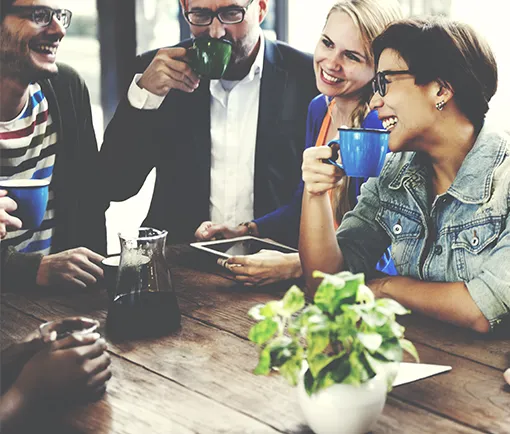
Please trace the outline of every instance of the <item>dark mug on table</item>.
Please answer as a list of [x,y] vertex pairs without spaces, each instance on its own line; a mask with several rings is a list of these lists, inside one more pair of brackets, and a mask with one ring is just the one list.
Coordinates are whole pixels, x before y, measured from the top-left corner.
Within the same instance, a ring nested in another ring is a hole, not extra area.
[[352,177],[366,178],[379,176],[385,160],[388,149],[388,142],[389,134],[386,130],[353,128],[339,128],[339,139],[332,140],[326,145],[331,146],[337,144],[339,147],[341,159],[341,163],[336,162],[338,155],[333,155],[333,157],[325,161],[338,167],[344,170],[347,176]]
[[205,37],[200,37],[195,39],[192,47],[188,51],[189,63],[194,72],[202,78],[211,79],[220,79],[224,74],[229,64],[232,53],[232,43],[225,39],[221,39]]

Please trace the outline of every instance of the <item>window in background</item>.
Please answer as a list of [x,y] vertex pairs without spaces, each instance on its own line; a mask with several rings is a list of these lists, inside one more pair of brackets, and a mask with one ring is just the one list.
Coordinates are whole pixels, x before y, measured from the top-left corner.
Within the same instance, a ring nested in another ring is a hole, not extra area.
[[[328,13],[331,7],[335,4],[335,0],[314,0],[312,8],[310,2],[304,2],[301,0],[289,0],[289,43],[299,49],[312,53],[319,38]],[[399,0],[403,10],[404,16],[431,15],[449,15],[450,11],[451,0]]]
[[136,0],[136,7],[137,39],[137,53],[139,54],[149,50],[176,44],[180,40],[179,11],[179,0]]
[[100,79],[100,51],[99,42],[97,38],[97,15],[96,4],[94,1],[72,0],[67,0],[65,7],[73,12],[71,24],[59,48],[57,57],[58,61],[68,64],[78,71],[87,84],[90,94],[92,109],[93,120],[98,143],[102,143],[103,129],[103,114],[101,106],[101,99],[100,94],[101,90]]
[[276,33],[275,29],[276,25],[276,15],[275,1],[270,1],[269,4],[269,10],[264,21],[261,26],[264,32],[265,37],[271,40],[276,40]]

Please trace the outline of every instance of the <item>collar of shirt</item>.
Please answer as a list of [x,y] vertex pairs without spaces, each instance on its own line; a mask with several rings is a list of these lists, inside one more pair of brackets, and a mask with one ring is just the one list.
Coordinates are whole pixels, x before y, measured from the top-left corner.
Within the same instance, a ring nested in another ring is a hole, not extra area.
[[[262,73],[264,60],[265,42],[262,30],[260,36],[260,44],[258,52],[254,62],[251,67],[249,72],[243,79],[238,82],[238,85],[249,83],[256,79],[257,76],[260,80]],[[211,96],[220,102],[226,108],[228,95],[230,91],[234,86],[223,86],[222,81],[224,80],[211,80],[210,85],[210,90]]]
[[[508,136],[500,133],[496,128],[486,123],[481,130],[472,148],[465,158],[452,184],[448,190],[449,194],[462,202],[469,203],[482,203],[488,200],[491,194],[492,182],[496,169],[500,166],[510,149],[510,141]],[[405,179],[419,176],[426,180],[427,176],[426,157],[420,153],[414,152],[408,152],[409,158],[390,184],[390,189],[397,189],[401,188]]]

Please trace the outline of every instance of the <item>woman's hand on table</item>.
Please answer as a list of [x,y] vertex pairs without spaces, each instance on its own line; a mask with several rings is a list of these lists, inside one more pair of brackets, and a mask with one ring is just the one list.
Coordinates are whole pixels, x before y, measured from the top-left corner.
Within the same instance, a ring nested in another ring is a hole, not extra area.
[[[250,228],[243,224],[235,226],[230,226],[223,224],[219,224],[208,221],[204,221],[197,229],[195,232],[195,238],[200,241],[220,239],[228,239],[248,235]],[[258,233],[255,223],[251,222],[251,235],[257,235]]]
[[22,223],[20,219],[9,214],[9,212],[15,211],[17,209],[17,205],[14,200],[7,196],[7,190],[0,190],[0,239],[3,239],[7,234],[7,228],[15,229],[19,229],[22,227]]
[[331,158],[333,154],[333,150],[329,146],[310,147],[303,152],[302,176],[305,186],[305,191],[315,196],[321,195],[338,186],[345,174],[343,170],[331,164],[324,163],[324,160]]
[[302,272],[301,265],[298,253],[291,253],[287,254],[272,250],[262,250],[256,254],[243,256],[236,256],[226,259],[221,259],[217,261],[234,274],[236,280],[248,286],[260,285],[265,285],[288,279],[298,278],[302,276]]
[[103,271],[100,265],[104,257],[84,247],[77,248],[58,253],[45,256],[42,259],[37,274],[36,283],[41,286],[68,286],[76,288],[85,288],[94,285],[98,279],[103,279]]

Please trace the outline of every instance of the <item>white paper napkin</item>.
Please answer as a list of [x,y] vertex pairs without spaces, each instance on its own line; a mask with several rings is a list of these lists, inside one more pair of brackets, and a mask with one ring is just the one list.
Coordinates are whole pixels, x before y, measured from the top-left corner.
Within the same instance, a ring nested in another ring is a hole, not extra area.
[[444,372],[451,370],[452,368],[451,366],[441,365],[427,364],[417,363],[400,363],[399,370],[397,375],[393,383],[393,387],[412,382],[438,374]]

